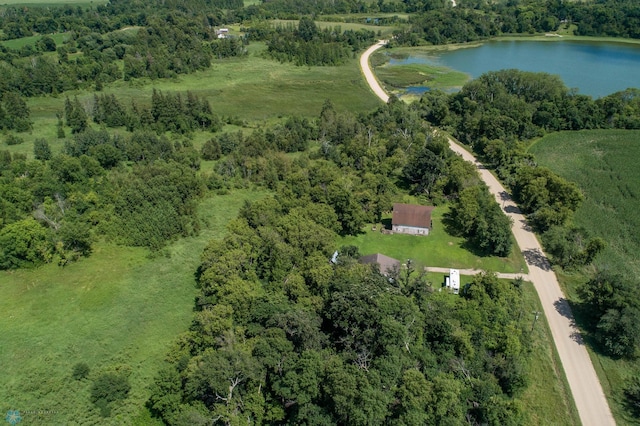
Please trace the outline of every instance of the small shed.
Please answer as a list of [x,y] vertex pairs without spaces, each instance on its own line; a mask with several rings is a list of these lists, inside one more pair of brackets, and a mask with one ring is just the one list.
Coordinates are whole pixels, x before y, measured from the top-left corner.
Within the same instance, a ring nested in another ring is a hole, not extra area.
[[392,228],[393,232],[417,235],[429,235],[432,225],[431,213],[435,207],[431,206],[426,206],[398,203],[393,204],[392,223]]
[[359,263],[364,264],[377,264],[379,268],[381,274],[387,277],[400,269],[401,264],[398,260],[384,255],[379,253],[364,256],[359,259]]

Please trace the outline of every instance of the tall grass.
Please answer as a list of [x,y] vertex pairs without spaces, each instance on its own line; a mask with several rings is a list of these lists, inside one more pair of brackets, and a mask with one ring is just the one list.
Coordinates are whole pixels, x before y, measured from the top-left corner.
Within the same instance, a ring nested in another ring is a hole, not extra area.
[[[190,323],[195,295],[194,276],[202,250],[209,239],[225,234],[225,224],[236,215],[244,200],[261,197],[264,193],[244,190],[225,196],[211,196],[200,205],[200,213],[206,226],[204,231],[197,237],[183,239],[169,246],[162,256],[151,258],[145,249],[116,246],[100,242],[91,257],[62,268],[51,264],[35,269],[0,273],[0,311],[4,313],[0,318],[0,413],[14,408],[23,412],[24,424],[130,424],[138,417],[145,417],[144,405],[149,395],[148,388],[169,348],[179,334],[187,329]],[[92,379],[103,371],[118,370],[128,374],[132,389],[126,401],[115,409],[111,418],[102,420],[97,410],[89,401],[89,391]],[[92,370],[87,380],[76,381],[71,378],[72,367],[79,362],[86,362]]]

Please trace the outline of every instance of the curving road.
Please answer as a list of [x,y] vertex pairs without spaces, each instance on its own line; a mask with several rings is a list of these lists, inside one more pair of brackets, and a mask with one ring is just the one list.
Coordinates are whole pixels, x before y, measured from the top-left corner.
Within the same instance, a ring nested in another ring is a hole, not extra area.
[[[528,277],[538,293],[546,317],[582,423],[585,426],[599,426],[616,425],[612,415],[605,396],[578,329],[576,325],[569,305],[561,290],[555,274],[534,233],[528,225],[524,216],[513,201],[510,195],[501,184],[474,156],[448,137],[451,149],[476,166],[482,179],[487,185],[506,215],[512,219],[512,231],[517,243],[525,258],[529,269]],[[387,42],[381,41],[375,45],[370,47],[361,57],[360,65],[367,81],[376,95],[385,102],[390,98],[380,86],[370,68],[368,59],[371,54]]]

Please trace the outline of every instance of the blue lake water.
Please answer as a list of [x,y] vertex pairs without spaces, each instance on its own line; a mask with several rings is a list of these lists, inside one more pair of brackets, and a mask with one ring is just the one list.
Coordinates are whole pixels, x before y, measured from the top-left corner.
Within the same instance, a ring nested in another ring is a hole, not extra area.
[[621,43],[569,41],[555,40],[551,41],[490,41],[476,47],[426,54],[422,53],[400,60],[392,59],[391,64],[411,64],[420,63],[444,66],[464,72],[475,78],[486,72],[504,69],[515,68],[526,71],[541,72],[559,75],[567,87],[577,89],[581,93],[598,98],[631,87],[640,87],[640,46]]

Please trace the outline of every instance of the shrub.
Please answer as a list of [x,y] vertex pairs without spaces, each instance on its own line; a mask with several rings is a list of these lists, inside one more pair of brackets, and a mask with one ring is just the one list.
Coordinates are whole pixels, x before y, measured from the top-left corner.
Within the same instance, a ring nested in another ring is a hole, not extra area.
[[20,137],[10,134],[6,137],[5,142],[8,145],[18,145],[24,143],[24,139]]
[[93,384],[91,391],[91,400],[100,410],[102,416],[107,417],[110,415],[111,409],[110,403],[120,400],[125,400],[131,387],[126,377],[120,374],[112,373],[104,373],[97,378]]
[[80,380],[86,378],[90,372],[90,368],[86,362],[80,362],[76,364],[75,364],[72,371],[72,378],[76,380]]

